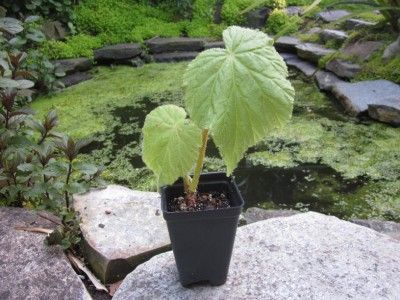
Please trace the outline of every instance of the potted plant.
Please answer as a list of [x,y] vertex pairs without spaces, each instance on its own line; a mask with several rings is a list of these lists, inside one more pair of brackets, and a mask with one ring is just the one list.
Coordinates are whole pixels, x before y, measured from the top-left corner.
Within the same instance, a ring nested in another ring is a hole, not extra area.
[[[286,65],[273,46],[273,40],[260,31],[233,26],[222,32],[226,49],[215,48],[203,51],[190,63],[184,76],[185,96],[185,107],[190,117],[189,119],[185,109],[174,105],[163,105],[153,110],[147,115],[143,129],[143,159],[146,164],[156,175],[160,186],[163,215],[166,220],[179,273],[180,280],[183,286],[202,281],[207,281],[213,285],[221,285],[226,281],[238,220],[243,204],[243,200],[231,176],[232,172],[247,149],[262,139],[275,128],[284,125],[291,117],[293,104],[294,90],[287,78],[288,74]],[[227,167],[227,173],[201,174],[208,140],[211,135]]]

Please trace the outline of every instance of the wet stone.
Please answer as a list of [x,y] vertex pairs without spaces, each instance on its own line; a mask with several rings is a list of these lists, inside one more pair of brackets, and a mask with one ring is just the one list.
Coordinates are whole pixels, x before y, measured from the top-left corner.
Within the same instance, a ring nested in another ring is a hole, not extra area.
[[15,227],[40,227],[50,229],[54,229],[54,224],[38,216],[35,212],[20,208],[14,208],[0,207],[0,299],[5,300],[38,299],[91,299],[83,283],[73,269],[61,248],[57,246],[47,246],[44,244],[45,234],[24,231],[15,229]]
[[347,113],[351,115],[356,116],[367,111],[369,105],[390,105],[390,102],[386,99],[390,99],[394,97],[398,98],[400,95],[400,86],[390,81],[384,80],[375,80],[371,81],[363,81],[355,83],[340,82],[334,85],[332,92],[342,105]]
[[361,71],[361,66],[358,64],[353,63],[345,61],[338,59],[333,59],[326,64],[325,68],[340,77],[349,79],[354,78],[357,73]]
[[[169,249],[170,242],[165,222],[160,212],[160,197],[158,193],[136,191],[117,185],[111,185],[104,189],[93,190],[83,195],[74,195],[74,207],[81,217],[81,228],[84,239],[84,255],[98,277],[104,282],[109,283],[119,281],[141,263],[154,255]],[[107,211],[112,212],[107,215]]]
[[270,13],[271,9],[266,7],[262,7],[253,10],[247,13],[247,20],[245,25],[246,27],[260,29],[265,27],[266,21]]
[[388,236],[358,225],[330,216],[309,212],[288,217],[274,218],[244,226],[238,228],[228,278],[226,284],[214,287],[203,284],[196,285],[189,288],[183,288],[179,282],[177,270],[172,252],[168,252],[157,256],[140,266],[127,276],[114,296],[113,300],[132,299],[259,299],[348,299],[354,298],[365,299],[395,299],[400,293],[400,243]]
[[334,22],[351,14],[347,11],[345,10],[328,10],[318,13],[317,16],[318,18],[325,22]]

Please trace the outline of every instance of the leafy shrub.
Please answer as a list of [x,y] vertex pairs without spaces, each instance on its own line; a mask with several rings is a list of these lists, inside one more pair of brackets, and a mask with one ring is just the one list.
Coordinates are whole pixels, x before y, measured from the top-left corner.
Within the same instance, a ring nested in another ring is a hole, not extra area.
[[204,22],[209,23],[213,22],[214,16],[214,11],[216,4],[217,0],[196,0],[193,5],[193,20],[200,21],[200,20]]
[[55,19],[67,23],[73,20],[73,6],[75,2],[74,0],[3,0],[2,4],[9,12],[15,15],[39,15],[51,19]]
[[208,37],[212,38],[219,39],[222,37],[222,33],[226,26],[225,24],[220,24],[208,23],[198,19],[196,20],[192,20],[194,21],[188,23],[186,27],[187,35],[190,37]]
[[[7,51],[0,52],[0,81],[9,83],[2,88],[20,88],[19,95],[23,94],[25,96],[19,98],[20,102],[32,101],[32,93],[24,87],[27,85],[26,79],[33,80],[29,85],[28,89],[36,84],[36,88],[42,92],[48,92],[56,89],[61,86],[57,80],[54,66],[50,62],[47,57],[37,50],[36,51],[37,44],[41,44],[44,39],[43,33],[38,30],[36,22],[38,18],[33,16],[26,18],[25,23],[12,18],[0,18],[0,46]],[[22,88],[9,80],[25,80]],[[25,49],[29,49],[28,53],[24,52]]]
[[84,57],[93,57],[93,49],[100,48],[104,44],[99,36],[91,36],[83,34],[73,36],[69,37],[68,36],[65,42],[62,41],[48,40],[42,45],[42,52],[46,55],[51,59],[69,58]]
[[129,37],[129,41],[140,42],[155,36],[166,37],[175,37],[180,36],[182,32],[186,26],[186,22],[182,22],[170,23],[159,21],[158,19],[148,18],[148,23],[134,27],[131,32]]
[[267,31],[272,33],[275,34],[279,33],[282,34],[291,34],[297,32],[302,21],[301,17],[295,16],[288,16],[285,11],[277,9],[275,9],[270,15],[267,20],[266,29]]
[[222,10],[222,16],[224,20],[229,24],[240,24],[244,22],[245,17],[244,13],[256,8],[264,6],[272,8],[276,8],[281,9],[286,7],[286,0],[256,0],[258,1],[250,0],[225,0]]

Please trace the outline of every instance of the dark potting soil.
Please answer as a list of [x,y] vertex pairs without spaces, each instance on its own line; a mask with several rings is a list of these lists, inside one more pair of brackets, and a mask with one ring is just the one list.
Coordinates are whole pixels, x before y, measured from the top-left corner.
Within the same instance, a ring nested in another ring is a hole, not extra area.
[[173,212],[178,212],[183,211],[187,212],[194,211],[199,211],[212,210],[230,207],[229,200],[224,193],[218,192],[209,192],[205,193],[198,193],[188,197],[183,197],[183,196],[175,198],[169,201],[168,206],[168,211]]

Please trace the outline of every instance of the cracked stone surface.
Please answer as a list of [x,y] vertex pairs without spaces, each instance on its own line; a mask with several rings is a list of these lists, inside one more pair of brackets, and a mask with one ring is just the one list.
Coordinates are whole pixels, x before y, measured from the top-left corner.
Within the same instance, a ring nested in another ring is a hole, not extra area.
[[38,216],[35,212],[20,208],[0,207],[0,300],[13,300],[30,299],[34,300],[51,299],[66,299],[87,300],[91,299],[83,283],[73,269],[61,248],[57,246],[47,246],[44,244],[45,234],[16,230],[15,227],[40,227],[50,229],[54,229],[54,224]]
[[108,283],[118,281],[140,264],[156,254],[170,249],[170,241],[166,225],[160,209],[160,197],[158,193],[136,191],[117,185],[111,185],[104,189],[93,190],[83,195],[74,195],[74,208],[80,213],[82,221],[81,228],[85,240],[84,253],[86,258],[98,277],[104,282]]
[[338,76],[342,78],[344,78],[351,79],[355,77],[357,73],[361,71],[361,66],[358,64],[353,63],[338,59],[333,59],[326,64],[325,68],[330,71],[334,73]]
[[318,86],[321,90],[330,91],[332,90],[333,86],[337,83],[343,81],[331,72],[321,70],[316,72],[315,76]]
[[227,284],[217,287],[212,287],[205,285],[197,285],[190,288],[184,288],[180,285],[172,251],[157,256],[140,266],[133,272],[127,276],[113,298],[115,300],[132,299],[292,299],[396,299],[400,293],[400,242],[388,236],[364,227],[333,217],[311,212],[288,217],[276,218],[258,222],[238,228]]

